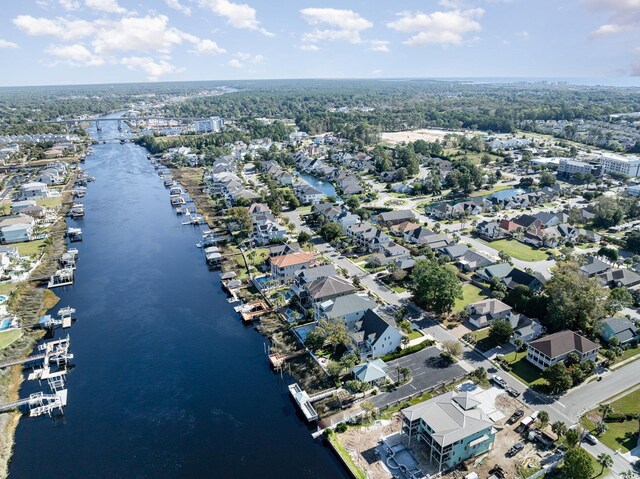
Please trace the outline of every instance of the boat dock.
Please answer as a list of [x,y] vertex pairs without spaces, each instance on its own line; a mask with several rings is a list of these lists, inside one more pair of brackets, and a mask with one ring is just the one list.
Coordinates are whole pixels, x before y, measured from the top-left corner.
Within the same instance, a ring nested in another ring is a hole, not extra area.
[[316,421],[319,418],[317,413],[311,404],[310,398],[306,392],[300,388],[297,382],[288,386],[290,393],[294,400],[298,405],[308,422]]
[[273,311],[264,301],[255,301],[255,302],[244,304],[237,307],[236,310],[240,313],[242,320],[246,323],[250,323],[257,319],[263,315],[269,313]]

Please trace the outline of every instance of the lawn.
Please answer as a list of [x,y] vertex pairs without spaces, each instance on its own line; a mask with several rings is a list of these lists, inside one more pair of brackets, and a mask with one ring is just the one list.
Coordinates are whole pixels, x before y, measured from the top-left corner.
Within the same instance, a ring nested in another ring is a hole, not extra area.
[[353,476],[358,479],[366,479],[367,475],[354,461],[351,456],[341,443],[339,438],[336,433],[331,433],[328,437],[329,441],[334,449],[344,462]]
[[459,313],[463,311],[466,305],[477,302],[483,300],[487,298],[487,296],[483,294],[481,289],[471,284],[464,284],[462,288],[463,292],[463,298],[456,300],[453,310],[454,313]]
[[418,331],[414,331],[416,330],[412,331],[408,335],[409,340],[412,340],[417,339],[422,337],[422,334]]
[[537,385],[545,385],[546,381],[541,376],[541,371],[526,360],[526,353],[522,352],[518,353],[514,352],[504,356],[503,359],[507,361],[511,366],[511,373],[519,378],[519,379],[530,387]]
[[611,404],[615,412],[627,414],[638,413],[638,409],[640,402],[640,389],[636,389],[636,390],[616,400]]
[[51,197],[53,198],[48,198],[40,199],[36,200],[37,205],[52,209],[53,208],[57,208],[61,206],[62,204],[62,197]]
[[0,350],[1,350],[8,346],[20,338],[23,334],[21,330],[10,330],[8,331],[0,332]]
[[515,240],[505,240],[504,239],[487,243],[489,246],[497,250],[502,251],[517,259],[524,261],[541,261],[547,259],[547,255],[545,252],[535,249],[530,246]]
[[41,252],[41,249],[44,245],[46,239],[42,239],[40,240],[20,243],[14,244],[18,249],[20,256],[35,257],[39,256]]
[[514,188],[514,185],[500,185],[488,190],[479,190],[471,194],[470,197],[477,197],[481,196],[490,195],[497,192],[509,189]]
[[15,290],[19,283],[8,283],[0,285],[0,295],[8,296]]
[[[613,450],[621,449],[624,453],[636,447],[638,438],[637,433],[639,429],[639,424],[638,420],[628,420],[621,422],[606,421],[608,428],[606,432],[598,437],[601,442]],[[638,412],[638,405],[640,401],[640,388],[612,402],[611,404],[615,413],[629,414]],[[590,413],[582,417],[582,424],[591,431],[596,425],[587,418]],[[595,410],[591,412],[598,414]]]
[[475,331],[472,334],[476,340],[476,347],[480,350],[484,352],[488,351],[493,348],[499,346],[494,340],[489,337],[490,328],[488,327],[483,329]]
[[622,355],[618,360],[618,362],[626,360],[630,358],[639,354],[640,354],[640,344],[639,346],[625,350],[624,351]]

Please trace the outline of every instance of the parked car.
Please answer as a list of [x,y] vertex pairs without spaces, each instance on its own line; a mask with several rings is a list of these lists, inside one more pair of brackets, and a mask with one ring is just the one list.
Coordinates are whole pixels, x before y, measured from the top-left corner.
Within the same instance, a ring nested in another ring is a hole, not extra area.
[[519,420],[524,414],[524,411],[521,409],[517,409],[511,416],[508,420],[507,423],[509,424],[513,424]]
[[523,443],[520,442],[515,444],[507,451],[506,456],[508,457],[512,457],[519,453],[524,447]]
[[590,444],[595,446],[598,442],[597,438],[591,434],[585,434],[584,438],[583,439]]
[[511,387],[506,387],[506,392],[511,396],[515,398],[519,397],[521,393],[515,389]]
[[505,388],[507,387],[507,384],[505,380],[499,376],[497,375],[493,375],[491,378],[494,383],[500,387]]

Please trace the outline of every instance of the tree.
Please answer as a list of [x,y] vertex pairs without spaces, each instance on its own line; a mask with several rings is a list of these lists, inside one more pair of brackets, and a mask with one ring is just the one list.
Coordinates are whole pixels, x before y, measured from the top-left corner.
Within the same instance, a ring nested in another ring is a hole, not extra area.
[[321,348],[325,343],[325,338],[316,332],[312,330],[306,337],[304,342],[307,347],[312,350],[316,350]]
[[299,244],[303,245],[307,243],[311,238],[311,237],[307,232],[303,231],[299,233],[297,240]]
[[551,426],[553,432],[559,437],[561,437],[565,435],[567,431],[567,427],[565,423],[561,421],[555,421]]
[[540,411],[538,415],[538,419],[540,422],[541,428],[543,428],[548,424],[549,420],[549,415],[547,411]]
[[343,368],[343,366],[339,363],[335,361],[330,361],[328,365],[327,366],[327,372],[331,377],[338,378],[342,372]]
[[563,470],[564,475],[569,479],[584,479],[592,477],[594,470],[590,455],[587,451],[581,448],[574,447],[568,450],[565,455]]
[[462,355],[463,350],[462,346],[458,341],[454,340],[447,340],[442,343],[442,347],[444,351],[448,354],[453,357],[458,357]]
[[353,353],[349,353],[344,355],[340,358],[340,363],[345,369],[350,370],[354,368],[359,362],[359,358]]
[[607,424],[603,421],[599,421],[596,425],[594,431],[596,435],[601,435],[608,430],[608,428]]
[[633,231],[626,237],[626,249],[635,254],[640,254],[640,231]]
[[626,307],[632,306],[634,302],[633,297],[629,290],[623,287],[615,288],[610,291],[609,300],[609,309],[612,314],[619,311]]
[[592,205],[592,209],[594,214],[593,225],[599,228],[609,228],[620,223],[624,215],[624,211],[619,202],[614,198],[606,196],[599,196]]
[[596,278],[586,278],[580,272],[579,267],[576,263],[567,262],[558,264],[554,271],[553,276],[545,285],[544,294],[547,299],[547,317],[543,324],[552,332],[568,329],[579,330],[589,334],[593,329],[597,320],[606,317],[609,291],[601,286]]
[[547,171],[545,171],[540,174],[539,181],[539,186],[542,187],[549,187],[553,186],[556,182],[556,177],[551,173]]
[[609,415],[613,413],[613,408],[611,404],[607,403],[603,403],[599,405],[599,411],[603,420],[607,418]]
[[247,208],[245,207],[236,206],[229,209],[228,212],[229,217],[234,221],[238,222],[241,230],[244,234],[248,234],[252,229],[252,220]]
[[563,362],[560,362],[548,367],[543,371],[542,376],[548,383],[552,392],[557,393],[567,391],[573,384],[573,379]]
[[329,242],[333,241],[338,238],[342,235],[342,230],[341,226],[337,223],[333,222],[326,222],[321,228],[319,234],[325,241]]
[[317,325],[315,331],[328,342],[334,346],[334,352],[338,345],[343,344],[348,342],[350,338],[345,324],[342,320],[336,319],[326,320],[328,319],[321,319]]
[[573,429],[568,429],[565,434],[565,440],[569,448],[574,448],[579,444],[581,437],[582,431],[577,428]]
[[362,410],[365,411],[367,417],[371,417],[374,414],[376,409],[374,405],[369,401],[362,401],[360,405]]
[[601,467],[601,471],[600,476],[604,473],[605,468],[609,468],[613,465],[613,461],[612,457],[608,454],[604,453],[602,453],[597,456],[597,461]]
[[419,260],[414,267],[411,277],[413,283],[411,287],[414,301],[419,305],[431,308],[435,313],[440,314],[449,313],[455,304],[456,299],[462,299],[463,296],[461,284],[457,277],[456,273],[450,269],[440,265],[436,262],[427,260]]
[[513,334],[513,329],[510,323],[507,319],[498,319],[493,321],[490,327],[489,338],[493,340],[496,344],[501,345],[506,343],[510,339]]

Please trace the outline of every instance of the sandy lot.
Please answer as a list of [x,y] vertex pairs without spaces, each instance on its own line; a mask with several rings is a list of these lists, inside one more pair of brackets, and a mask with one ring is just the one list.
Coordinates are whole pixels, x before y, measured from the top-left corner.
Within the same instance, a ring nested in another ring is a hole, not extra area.
[[483,133],[479,131],[471,132],[460,132],[435,129],[419,129],[415,130],[398,132],[386,132],[381,134],[381,141],[391,145],[396,145],[405,142],[413,142],[417,140],[423,140],[431,142],[438,140],[442,140],[446,134],[450,134],[452,133],[470,136]]

